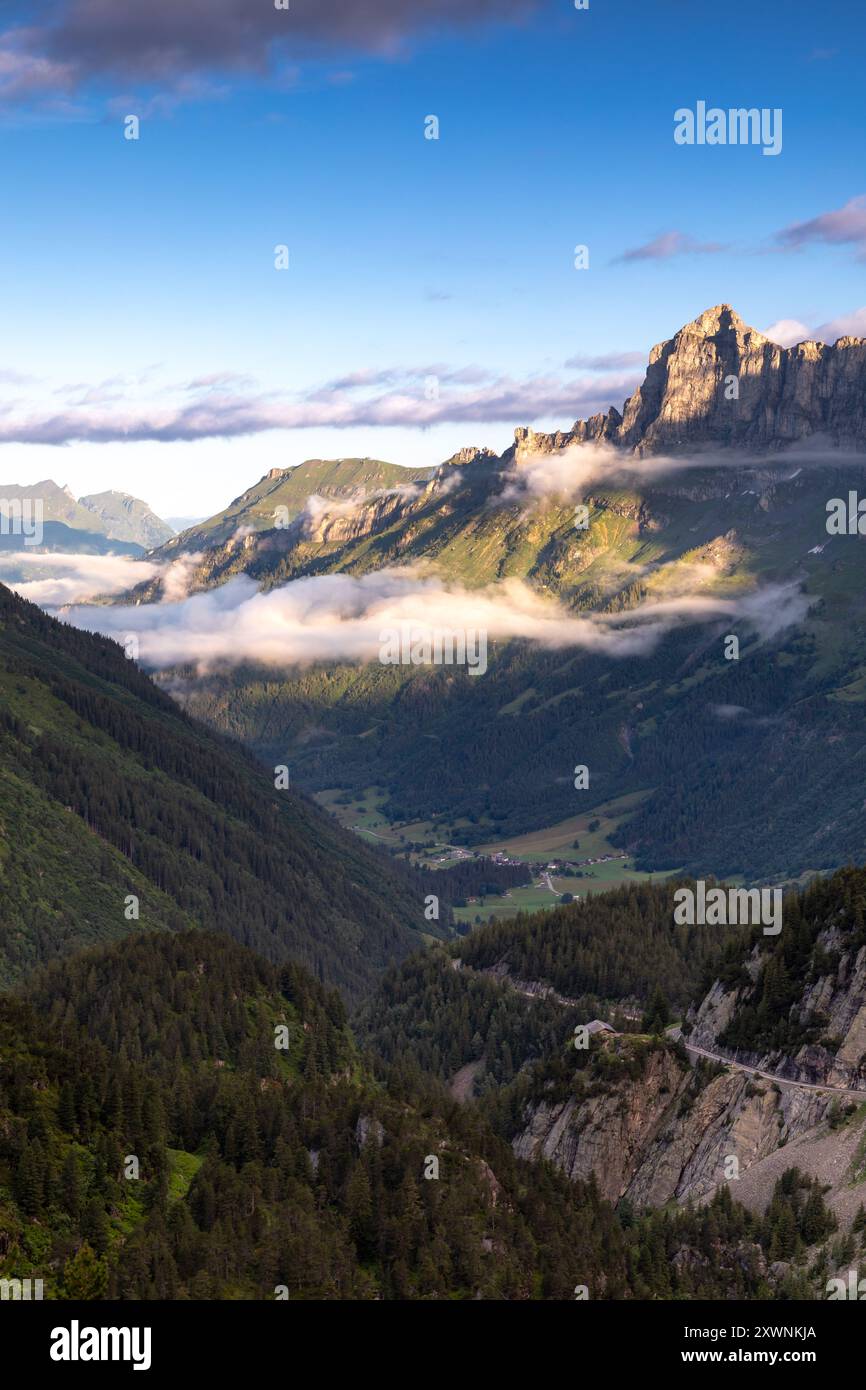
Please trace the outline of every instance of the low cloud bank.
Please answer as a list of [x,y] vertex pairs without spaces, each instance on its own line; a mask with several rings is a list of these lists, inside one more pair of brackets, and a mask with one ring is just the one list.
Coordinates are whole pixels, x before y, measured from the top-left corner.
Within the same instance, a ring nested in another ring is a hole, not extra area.
[[78,626],[124,641],[135,634],[141,663],[152,670],[191,663],[200,673],[241,662],[283,667],[321,662],[376,662],[386,633],[397,630],[485,632],[489,641],[522,638],[550,649],[574,647],[621,656],[648,653],[673,628],[688,623],[744,620],[764,639],[803,619],[810,603],[795,584],[773,586],[733,599],[695,593],[644,604],[624,613],[575,615],[515,579],[476,592],[448,585],[408,567],[357,577],[344,574],[303,578],[263,594],[247,576],[239,576],[218,589],[173,602],[129,607],[72,607],[63,616]]
[[32,553],[24,551],[0,553],[0,581],[26,599],[43,607],[56,608],[66,604],[83,602],[97,595],[107,595],[122,592],[154,577],[163,567],[155,563],[122,556],[108,556],[68,553]]
[[866,464],[866,453],[837,448],[832,441],[813,436],[773,454],[753,454],[740,450],[697,450],[686,455],[649,455],[635,457],[610,444],[578,443],[556,452],[523,453],[504,473],[505,487],[496,500],[496,505],[557,499],[567,501],[583,497],[590,488],[599,485],[642,488],[660,478],[701,470],[722,468],[734,471],[763,470],[783,470],[788,466],[799,471],[808,466],[843,466]]

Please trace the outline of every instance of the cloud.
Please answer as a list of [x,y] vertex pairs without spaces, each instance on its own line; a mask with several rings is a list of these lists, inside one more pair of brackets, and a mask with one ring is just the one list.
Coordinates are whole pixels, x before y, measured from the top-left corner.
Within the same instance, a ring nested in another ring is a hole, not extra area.
[[45,608],[57,609],[70,605],[84,604],[95,598],[122,593],[157,577],[161,579],[161,591],[165,602],[178,602],[186,597],[197,566],[202,560],[202,553],[186,553],[168,564],[124,556],[106,556],[60,552],[39,553],[24,551],[0,552],[0,581],[23,597]]
[[225,370],[210,373],[194,379],[187,383],[185,389],[191,393],[202,391],[211,391],[218,388],[249,386],[254,381],[248,374]]
[[92,81],[131,82],[183,87],[196,94],[196,81],[211,73],[277,77],[282,67],[301,56],[354,52],[385,57],[400,55],[412,38],[450,28],[472,29],[482,26],[526,21],[538,8],[540,0],[429,0],[412,6],[403,0],[368,0],[364,5],[338,0],[295,0],[281,9],[269,0],[159,0],[63,0],[53,9],[42,8],[42,18],[24,27],[10,27],[0,37],[0,97],[16,100],[73,92]]
[[[518,501],[571,500],[585,496],[588,489],[600,484],[616,487],[627,485],[630,480],[644,486],[651,480],[662,475],[720,464],[723,459],[705,454],[674,456],[652,455],[636,460],[631,455],[610,444],[580,443],[555,452],[530,452],[519,454],[504,473],[505,487],[498,500],[502,504]],[[745,467],[745,455],[736,454],[736,467]]]
[[[162,595],[166,602],[178,602],[186,597],[196,568],[202,559],[202,552],[188,552],[171,562],[165,569],[161,577]],[[159,566],[153,565],[154,570],[158,570]],[[142,576],[143,579],[150,576]]]
[[[106,595],[122,592],[155,576],[161,567],[151,562],[120,556],[104,556],[68,553],[54,553],[40,554],[17,551],[0,554],[0,580],[25,598],[43,607],[57,608],[67,604],[84,602],[96,595]],[[26,577],[31,570],[36,572],[33,578]]]
[[330,498],[315,494],[309,495],[297,520],[297,524],[304,539],[323,540],[326,529],[331,522],[357,513],[369,497],[363,490],[359,490],[349,497],[343,498]]
[[764,330],[762,335],[783,347],[788,348],[802,341],[810,340],[812,336],[811,330],[804,324],[795,319],[779,319]]
[[385,500],[393,501],[396,511],[400,503],[413,504],[425,494],[435,495],[437,503],[461,485],[460,468],[453,470],[439,469],[427,479],[367,490],[359,487],[349,497],[335,498],[314,494],[308,497],[303,509],[296,520],[301,534],[307,539],[322,541],[337,538],[330,534],[331,523],[355,515],[362,522],[364,509],[372,507],[377,508]]
[[780,319],[763,330],[764,335],[780,345],[787,348],[804,341],[814,341],[833,344],[841,337],[866,337],[866,306],[862,307],[812,328],[795,319]]
[[497,376],[475,366],[462,368],[383,369],[356,373],[292,399],[269,392],[242,391],[215,372],[210,378],[200,378],[178,397],[138,403],[87,400],[90,390],[78,386],[79,397],[60,408],[14,402],[0,412],[0,443],[63,445],[74,441],[111,444],[144,441],[171,442],[213,438],[230,438],[297,429],[383,426],[427,427],[444,423],[489,423],[564,417],[569,420],[608,409],[613,400],[621,402],[638,385],[638,377],[615,375],[565,379],[554,374],[520,379]]
[[825,446],[820,437],[812,436],[771,455],[758,455],[739,450],[710,449],[681,455],[644,455],[639,459],[609,443],[577,443],[556,452],[529,451],[518,454],[503,473],[504,487],[493,505],[549,500],[568,501],[585,497],[590,489],[601,485],[617,488],[633,485],[643,488],[656,479],[696,470],[726,468],[740,470],[782,471],[794,463],[799,468],[810,466],[864,464],[866,457],[862,452],[837,449],[829,440]]
[[574,647],[622,656],[648,653],[671,630],[684,624],[744,619],[764,639],[803,619],[810,603],[795,585],[778,585],[734,599],[693,594],[647,603],[624,613],[575,615],[515,578],[476,592],[443,583],[412,568],[394,568],[358,577],[342,574],[302,578],[263,594],[248,576],[237,576],[221,587],[177,602],[120,607],[74,607],[63,615],[74,625],[120,639],[137,634],[142,665],[157,670],[192,664],[200,673],[240,662],[285,667],[321,662],[375,663],[387,633],[406,630],[427,634],[442,631],[486,634],[487,641],[528,640],[550,649]]
[[626,467],[631,460],[611,445],[575,444],[560,451],[531,453],[519,455],[504,473],[505,487],[497,500],[500,504],[547,499],[567,500],[583,496],[590,484]]
[[785,250],[798,250],[810,244],[823,242],[832,245],[853,244],[862,248],[858,260],[866,256],[866,195],[860,195],[851,199],[841,208],[821,214],[814,218],[793,224],[779,231],[774,239]]
[[842,336],[866,337],[866,305],[847,314],[842,315],[819,326],[814,330],[815,336],[821,341],[832,343]]
[[75,67],[68,62],[55,60],[43,53],[29,51],[29,44],[34,36],[30,31],[14,29],[0,33],[0,102],[10,103],[44,97],[52,99],[69,94],[75,86]]
[[24,374],[13,368],[0,368],[0,383],[17,385],[33,383],[38,379],[30,374]]
[[635,248],[626,251],[615,259],[619,262],[628,262],[648,260],[665,260],[684,255],[699,254],[717,254],[728,249],[725,245],[712,242],[702,243],[682,231],[673,230],[659,235],[649,242]]

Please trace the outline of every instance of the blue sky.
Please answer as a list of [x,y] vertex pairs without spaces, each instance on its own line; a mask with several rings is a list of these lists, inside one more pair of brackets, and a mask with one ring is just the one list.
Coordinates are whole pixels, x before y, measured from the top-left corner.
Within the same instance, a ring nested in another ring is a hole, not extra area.
[[[430,0],[424,4],[294,0],[286,13],[261,0],[64,0],[3,19],[0,34],[0,141],[5,205],[0,234],[4,343],[0,358],[0,481],[25,483],[49,476],[81,493],[114,487],[137,493],[164,514],[209,514],[268,470],[310,457],[370,454],[411,465],[436,463],[466,443],[505,447],[516,424],[562,428],[590,410],[620,404],[641,370],[634,359],[713,303],[730,302],[759,330],[791,319],[781,338],[866,330],[866,223],[862,61],[866,16],[848,0],[700,6],[679,0],[592,0],[586,12],[566,0]],[[756,146],[678,147],[673,139],[675,109],[707,105],[782,108],[783,152],[768,158]],[[124,140],[123,117],[140,114],[140,140]],[[590,269],[574,269],[574,245],[589,246]],[[290,269],[274,269],[274,246],[289,246]],[[425,116],[439,118],[440,139],[424,140]]]

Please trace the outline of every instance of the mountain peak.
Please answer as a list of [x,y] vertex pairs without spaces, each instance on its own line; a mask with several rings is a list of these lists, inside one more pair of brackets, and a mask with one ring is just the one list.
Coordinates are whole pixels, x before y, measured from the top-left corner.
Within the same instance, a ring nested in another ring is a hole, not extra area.
[[786,349],[746,323],[729,303],[712,306],[651,350],[644,380],[625,403],[621,417],[617,410],[577,421],[569,432],[544,435],[518,430],[508,459],[517,451],[552,452],[571,444],[605,442],[639,454],[712,446],[773,451],[810,436],[821,436],[835,445],[862,448],[866,437],[866,339],[840,338],[833,347],[808,340]]
[[739,335],[750,334],[757,338],[763,337],[749,326],[729,304],[720,304],[707,309],[679,332],[687,333],[692,329],[702,336],[711,337],[724,332],[732,332]]

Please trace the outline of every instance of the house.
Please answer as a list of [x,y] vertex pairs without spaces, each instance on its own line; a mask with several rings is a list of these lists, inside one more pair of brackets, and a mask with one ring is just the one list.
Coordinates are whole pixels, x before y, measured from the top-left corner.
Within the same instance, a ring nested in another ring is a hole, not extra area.
[[591,1036],[602,1031],[615,1035],[616,1030],[608,1023],[599,1019],[595,1019],[587,1025],[587,1030]]

